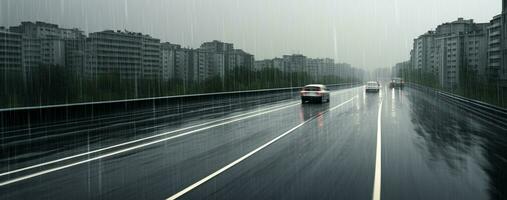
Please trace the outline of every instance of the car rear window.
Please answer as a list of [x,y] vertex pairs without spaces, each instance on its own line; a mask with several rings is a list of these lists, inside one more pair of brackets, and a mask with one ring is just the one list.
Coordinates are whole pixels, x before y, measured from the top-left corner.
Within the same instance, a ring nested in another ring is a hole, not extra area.
[[369,85],[367,86],[377,86],[378,84],[373,82],[371,82],[367,84]]
[[304,87],[304,89],[302,90],[307,91],[319,91],[322,89],[320,87],[316,87],[310,86],[312,87]]

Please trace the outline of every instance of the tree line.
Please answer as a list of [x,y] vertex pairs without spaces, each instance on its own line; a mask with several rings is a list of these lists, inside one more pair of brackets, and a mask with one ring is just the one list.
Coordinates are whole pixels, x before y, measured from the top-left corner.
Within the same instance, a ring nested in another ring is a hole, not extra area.
[[4,108],[34,106],[89,102],[130,99],[204,93],[276,88],[291,87],[296,87],[312,83],[332,84],[358,82],[356,78],[349,77],[327,76],[315,78],[303,72],[285,73],[277,69],[268,68],[258,71],[254,71],[247,69],[238,68],[226,73],[225,77],[214,76],[200,83],[186,82],[179,79],[164,80],[160,79],[148,79],[144,78],[128,79],[122,78],[119,73],[112,73],[91,78],[85,77],[62,66],[41,66],[36,70],[30,73],[7,71],[2,71],[0,78],[0,108]]
[[434,73],[413,69],[403,69],[395,73],[399,76],[402,77],[405,81],[415,83],[462,96],[469,98],[474,99],[495,105],[502,107],[507,107],[507,91],[501,88],[498,81],[487,77],[478,75],[475,71],[468,70],[463,67],[460,68],[459,81],[456,88],[449,88],[441,85],[438,77]]

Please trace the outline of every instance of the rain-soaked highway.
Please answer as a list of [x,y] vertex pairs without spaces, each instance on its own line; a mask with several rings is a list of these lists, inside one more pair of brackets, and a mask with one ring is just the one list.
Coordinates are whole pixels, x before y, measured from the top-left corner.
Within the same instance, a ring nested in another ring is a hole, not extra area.
[[[333,91],[330,104],[302,104],[296,98],[253,106],[248,106],[225,110],[214,109],[204,115],[181,117],[176,124],[160,121],[141,122],[148,116],[134,117],[125,116],[123,120],[102,120],[79,124],[80,130],[74,130],[69,126],[50,125],[32,130],[42,132],[53,128],[69,135],[65,141],[56,140],[56,144],[38,144],[37,150],[9,148],[16,141],[7,139],[10,133],[2,128],[2,152],[0,174],[0,199],[232,199],[374,199],[374,194],[383,199],[507,199],[507,129],[483,119],[450,103],[439,96],[412,88],[396,89],[382,88],[380,93],[365,93],[363,86]],[[75,139],[72,133],[79,132],[123,133],[104,138],[88,137]],[[136,125],[116,126],[131,121],[139,121]]]

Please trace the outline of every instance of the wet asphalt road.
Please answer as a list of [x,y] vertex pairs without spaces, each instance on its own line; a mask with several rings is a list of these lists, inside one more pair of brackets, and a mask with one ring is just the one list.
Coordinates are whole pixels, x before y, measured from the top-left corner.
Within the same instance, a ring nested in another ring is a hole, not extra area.
[[[363,86],[333,91],[330,104],[301,104],[295,99],[225,112],[219,110],[197,117],[181,118],[178,123],[161,122],[145,125],[156,129],[148,129],[135,137],[109,138],[105,141],[90,140],[84,145],[76,145],[61,151],[40,153],[34,158],[28,153],[16,154],[15,162],[3,158],[0,174],[0,199],[166,199],[203,179],[208,180],[188,189],[179,199],[372,199],[376,164],[377,126],[379,106],[382,101],[381,126],[381,199],[507,199],[507,130],[448,103],[439,97],[410,88],[394,89],[383,87],[380,93],[364,93]],[[44,165],[17,171],[40,163]],[[57,159],[64,159],[57,162],[47,163]],[[140,141],[124,144],[135,139]]]

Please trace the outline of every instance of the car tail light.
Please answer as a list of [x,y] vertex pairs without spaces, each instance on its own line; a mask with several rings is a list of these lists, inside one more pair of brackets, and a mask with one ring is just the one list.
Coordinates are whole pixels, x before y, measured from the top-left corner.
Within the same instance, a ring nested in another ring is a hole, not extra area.
[[306,95],[305,91],[300,91],[301,96],[305,96]]

